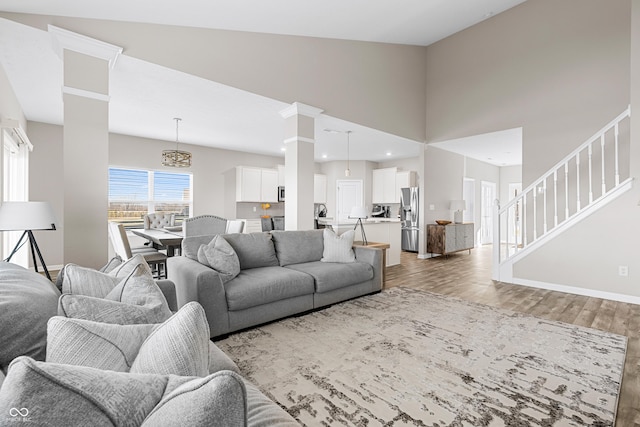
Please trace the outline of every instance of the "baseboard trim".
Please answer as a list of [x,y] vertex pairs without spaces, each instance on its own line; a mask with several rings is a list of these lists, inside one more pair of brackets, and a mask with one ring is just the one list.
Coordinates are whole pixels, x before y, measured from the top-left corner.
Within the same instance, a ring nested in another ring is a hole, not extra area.
[[590,289],[571,286],[531,280],[514,277],[509,283],[536,288],[562,292],[567,293],[616,301],[620,302],[629,303],[640,305],[640,297]]

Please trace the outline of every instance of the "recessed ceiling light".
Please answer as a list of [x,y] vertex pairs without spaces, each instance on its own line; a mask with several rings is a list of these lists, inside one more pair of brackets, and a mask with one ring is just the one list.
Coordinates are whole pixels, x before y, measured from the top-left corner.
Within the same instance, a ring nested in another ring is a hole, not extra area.
[[281,147],[281,151],[284,151],[282,152],[286,151],[286,147]]
[[391,152],[387,152],[386,155],[386,156],[390,156],[393,154]]
[[322,158],[326,159],[328,157],[327,154],[322,154]]

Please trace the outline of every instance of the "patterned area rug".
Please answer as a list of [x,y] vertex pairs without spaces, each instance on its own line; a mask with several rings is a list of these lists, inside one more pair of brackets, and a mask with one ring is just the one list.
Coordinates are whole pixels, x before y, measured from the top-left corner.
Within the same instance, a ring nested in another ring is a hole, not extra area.
[[413,289],[395,288],[384,292],[350,301],[304,316],[287,319],[228,337],[217,344],[235,360],[243,373],[264,392],[304,425],[393,426],[613,426],[626,349],[626,337],[586,328],[541,319]]

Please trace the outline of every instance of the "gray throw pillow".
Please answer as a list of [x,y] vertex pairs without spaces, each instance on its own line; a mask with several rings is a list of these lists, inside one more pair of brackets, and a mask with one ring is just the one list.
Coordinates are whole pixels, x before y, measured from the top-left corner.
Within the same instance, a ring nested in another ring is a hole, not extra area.
[[223,236],[218,235],[213,238],[209,244],[205,245],[201,245],[198,251],[198,261],[202,264],[207,265],[219,273],[223,283],[230,281],[240,273],[240,263],[237,255],[235,251]]
[[339,236],[335,234],[332,230],[325,228],[323,232],[324,242],[324,247],[323,256],[321,260],[323,262],[350,263],[355,262],[355,255],[352,248],[355,235],[354,230],[350,230]]
[[46,277],[17,265],[5,262],[0,262],[0,370],[4,368],[16,357],[23,355],[27,355],[38,360],[44,360],[47,336],[46,335],[46,325],[49,318],[56,315],[58,300],[60,293]]
[[[23,421],[22,416],[32,425],[69,426],[89,425],[95,427],[110,426],[143,426],[156,427],[180,425],[221,425],[246,426],[247,410],[246,388],[241,376],[229,371],[221,371],[203,378],[167,375],[124,373],[72,365],[38,362],[26,357],[19,357],[12,362],[0,393],[0,413],[4,417],[14,417],[16,421]],[[21,409],[19,413],[11,408]]]
[[210,354],[209,328],[203,308],[196,302],[190,302],[184,306],[174,315],[163,323],[158,325],[116,325],[78,319],[55,317],[48,322],[47,362],[78,365],[123,372],[189,376],[205,376],[209,374]]
[[124,278],[128,276],[139,264],[147,264],[142,255],[138,254],[124,262],[112,267],[108,272],[104,272],[89,268],[79,266],[75,264],[68,264],[64,267],[63,272],[62,293],[68,294],[85,295],[94,297],[103,298]]
[[148,265],[144,263],[138,265],[116,286],[102,299],[81,295],[63,294],[60,298],[58,304],[58,314],[67,317],[78,318],[106,323],[127,324],[148,324],[165,322],[173,313],[169,309],[166,299],[158,286],[153,279]]
[[[99,272],[106,273],[110,272],[123,263],[122,259],[118,254],[116,256],[110,259],[107,264],[98,270]],[[65,266],[61,269],[56,277],[56,281],[55,283],[57,288],[62,292],[63,287]]]

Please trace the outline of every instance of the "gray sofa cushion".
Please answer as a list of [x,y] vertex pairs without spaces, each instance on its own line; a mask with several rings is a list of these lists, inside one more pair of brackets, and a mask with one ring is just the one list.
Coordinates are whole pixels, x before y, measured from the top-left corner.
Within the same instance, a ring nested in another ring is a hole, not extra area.
[[315,291],[313,279],[310,275],[278,266],[276,267],[267,267],[242,270],[238,276],[224,285],[229,311],[241,310],[298,296],[311,294]]
[[57,313],[57,303],[60,293],[54,284],[41,275],[14,264],[4,262],[0,262],[0,369],[7,366],[14,358],[23,355],[27,355],[39,360],[44,360],[45,356],[47,321]]
[[295,264],[318,261],[322,258],[324,247],[323,230],[306,230],[302,231],[275,231],[271,232],[273,240],[280,266],[286,266],[291,264]]
[[374,274],[373,268],[370,264],[362,262],[342,263],[329,263],[317,261],[309,263],[290,265],[285,268],[305,273],[313,277],[315,281],[315,292],[319,293],[326,292],[364,282],[373,278]]
[[209,244],[205,245],[201,245],[198,251],[198,262],[204,265],[207,265],[218,272],[223,282],[227,282],[237,276],[240,271],[240,265],[238,257],[233,248],[222,235],[218,235],[213,238]]
[[241,270],[263,267],[275,266],[279,265],[273,242],[269,233],[254,233],[246,234],[238,233],[236,234],[227,234],[223,236],[233,248],[239,258]]
[[243,379],[231,371],[221,371],[203,378],[168,375],[122,373],[80,366],[39,362],[23,356],[14,360],[11,364],[0,395],[0,413],[4,418],[14,413],[10,408],[27,408],[28,424],[42,426],[135,426],[216,425],[246,425],[247,407],[246,391]]

